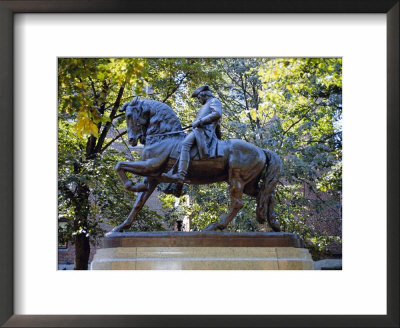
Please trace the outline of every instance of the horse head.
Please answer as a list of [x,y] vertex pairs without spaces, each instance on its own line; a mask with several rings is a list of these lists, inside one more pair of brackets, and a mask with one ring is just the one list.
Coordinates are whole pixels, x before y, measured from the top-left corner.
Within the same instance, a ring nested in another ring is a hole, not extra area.
[[145,111],[142,105],[142,100],[141,102],[137,96],[131,102],[127,102],[121,107],[120,111],[125,113],[127,125],[129,144],[133,146],[137,146],[138,140],[144,145],[146,138],[146,132],[148,121],[146,117],[148,113]]

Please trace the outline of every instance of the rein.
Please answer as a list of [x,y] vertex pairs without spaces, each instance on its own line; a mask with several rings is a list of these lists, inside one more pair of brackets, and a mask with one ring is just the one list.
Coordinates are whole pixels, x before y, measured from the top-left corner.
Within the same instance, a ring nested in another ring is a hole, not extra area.
[[172,131],[164,133],[158,134],[146,135],[146,138],[151,138],[161,136],[168,135],[181,134],[185,133],[183,131],[192,127],[193,126],[186,126],[188,127],[184,127],[182,130],[176,131]]

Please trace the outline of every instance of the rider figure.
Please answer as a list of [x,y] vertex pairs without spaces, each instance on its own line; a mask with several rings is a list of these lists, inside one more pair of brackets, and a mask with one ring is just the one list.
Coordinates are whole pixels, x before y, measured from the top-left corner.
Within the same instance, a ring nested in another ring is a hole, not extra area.
[[195,90],[192,95],[192,97],[196,97],[203,106],[198,113],[194,122],[192,123],[193,131],[187,135],[182,144],[179,161],[178,172],[172,175],[172,170],[167,173],[163,173],[163,176],[171,179],[180,184],[184,182],[190,162],[190,151],[195,142],[197,145],[200,159],[206,159],[210,157],[218,156],[216,129],[219,133],[219,122],[222,115],[222,107],[221,103],[211,92],[211,91],[207,85],[203,85]]

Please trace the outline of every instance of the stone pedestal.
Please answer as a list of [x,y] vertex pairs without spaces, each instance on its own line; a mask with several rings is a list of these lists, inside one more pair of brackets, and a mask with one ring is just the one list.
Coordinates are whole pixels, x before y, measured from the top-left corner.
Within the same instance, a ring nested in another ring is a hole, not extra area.
[[151,232],[147,233],[114,233],[106,236],[103,249],[98,249],[91,266],[92,270],[314,270],[314,264],[308,250],[302,247],[302,242],[296,234],[284,233],[237,233],[215,232]]

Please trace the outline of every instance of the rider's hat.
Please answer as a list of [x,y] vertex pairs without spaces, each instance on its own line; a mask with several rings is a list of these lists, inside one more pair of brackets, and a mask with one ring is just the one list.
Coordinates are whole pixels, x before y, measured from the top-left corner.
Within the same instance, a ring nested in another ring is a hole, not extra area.
[[191,97],[197,97],[200,92],[205,91],[210,91],[210,89],[208,85],[204,85],[199,87],[193,92]]

